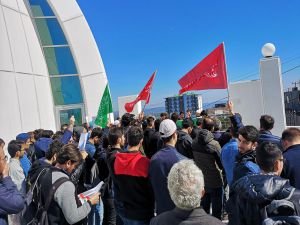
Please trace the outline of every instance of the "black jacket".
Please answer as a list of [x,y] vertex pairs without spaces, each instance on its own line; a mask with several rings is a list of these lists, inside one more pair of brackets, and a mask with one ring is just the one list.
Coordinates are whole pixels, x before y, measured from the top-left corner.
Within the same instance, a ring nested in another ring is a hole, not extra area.
[[179,130],[178,133],[178,137],[177,141],[176,146],[177,151],[186,157],[191,159],[193,158],[192,147],[192,141],[193,141],[190,135],[183,131]]
[[166,212],[165,212],[159,215],[151,220],[150,225],[224,225],[221,221],[216,218],[209,215],[201,208],[197,208],[192,210],[184,210],[177,208],[174,209]]
[[144,152],[147,157],[150,158],[153,154],[152,155],[152,150],[150,145],[151,137],[155,132],[156,131],[152,128],[146,128],[144,132],[143,145]]
[[272,200],[278,200],[287,198],[291,195],[289,201],[293,202],[294,204],[297,215],[300,215],[300,207],[299,203],[300,195],[300,190],[296,189],[296,191],[289,183],[289,181],[278,176],[272,175],[255,174],[253,175],[245,176],[232,185],[232,190],[234,195],[231,194],[228,204],[229,224],[236,225],[248,225],[261,224],[262,220],[260,210],[266,206],[271,203]]
[[209,131],[205,129],[201,129],[198,134],[197,138],[193,140],[192,147],[193,154],[194,160],[197,166],[202,170],[204,177],[205,187],[212,188],[218,188],[223,186],[222,176],[221,171],[223,169],[220,158],[220,154],[221,148],[218,142],[214,140],[213,134]]

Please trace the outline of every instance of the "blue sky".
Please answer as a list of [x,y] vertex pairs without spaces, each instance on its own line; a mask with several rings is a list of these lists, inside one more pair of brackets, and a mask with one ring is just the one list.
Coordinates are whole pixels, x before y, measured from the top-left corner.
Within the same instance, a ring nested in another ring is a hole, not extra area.
[[[300,12],[300,2],[295,0],[287,1],[272,0],[230,1],[213,0],[209,1],[193,0],[184,1],[174,0],[154,0],[150,1],[132,0],[113,0],[105,1],[77,0],[91,28],[101,53],[109,82],[114,107],[116,111],[118,96],[138,94],[154,71],[158,68],[158,72],[153,89],[149,108],[164,105],[164,98],[178,93],[179,87],[178,80],[216,47],[220,43],[225,41],[227,68],[229,82],[259,78],[259,60],[262,56],[261,48],[265,42],[273,42],[277,49],[275,55],[279,56],[283,63],[281,71],[285,71],[300,64]],[[227,96],[226,91],[222,90],[202,91],[204,102],[212,102]],[[284,87],[291,86],[291,81],[300,80],[300,67],[283,75]]]

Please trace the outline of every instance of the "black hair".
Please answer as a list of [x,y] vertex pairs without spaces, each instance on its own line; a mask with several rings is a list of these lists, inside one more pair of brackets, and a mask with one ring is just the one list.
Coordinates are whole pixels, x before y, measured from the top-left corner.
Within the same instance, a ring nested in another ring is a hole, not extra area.
[[292,128],[289,128],[283,131],[282,136],[282,140],[285,141],[285,140],[291,142],[292,142],[296,141],[300,139],[300,129],[294,127],[290,127]]
[[269,115],[262,115],[260,118],[260,128],[264,130],[271,130],[274,126],[274,122],[275,122],[273,117]]
[[121,124],[124,128],[125,127],[129,126],[133,119],[134,119],[134,115],[129,113],[125,113],[122,117],[121,120]]
[[5,144],[4,140],[0,138],[0,145]]
[[208,114],[206,110],[202,110],[200,114],[200,116],[206,117],[207,115],[208,117]]
[[164,112],[160,114],[160,118],[161,117],[165,116],[167,120],[168,118],[168,113],[166,112]]
[[161,137],[162,140],[164,144],[168,143],[172,138],[173,134],[171,136],[167,137]]
[[203,118],[197,118],[196,123],[197,127],[198,126],[202,125],[203,121]]
[[151,116],[150,115],[147,119],[147,125],[150,126],[151,126],[154,121],[154,118]]
[[109,145],[116,145],[119,137],[120,138],[121,138],[123,134],[123,129],[119,127],[115,127],[109,130],[108,138],[108,141]]
[[214,120],[212,118],[206,117],[203,119],[202,128],[202,129],[206,129],[210,131],[213,131],[214,124]]
[[62,124],[61,127],[61,129],[59,130],[63,131],[68,128],[68,124]]
[[231,126],[233,127],[228,128],[230,129],[230,134],[233,136],[231,137],[238,138],[239,133],[239,129],[235,127]]
[[103,132],[101,128],[99,127],[97,127],[93,129],[90,136],[91,139],[96,137],[101,138],[103,134]]
[[23,141],[13,140],[8,143],[8,147],[7,148],[8,152],[13,159],[15,157],[17,152],[20,151],[21,151],[23,142],[21,142]]
[[106,149],[109,147],[109,142],[107,134],[106,136],[105,134],[102,140],[102,146],[105,150]]
[[41,133],[41,137],[46,138],[52,138],[52,137],[54,133],[52,130],[43,130]]
[[40,139],[39,138],[43,137],[41,136],[43,129],[37,129],[33,131],[34,135],[34,138],[36,141]]
[[275,144],[270,142],[262,142],[256,149],[256,161],[260,168],[265,172],[275,172],[274,169],[274,165],[275,161],[280,159],[284,156],[282,156],[282,152],[278,146],[278,145]]
[[171,120],[173,120],[176,125],[176,123],[177,121],[179,116],[176,112],[175,112],[171,114]]
[[53,140],[61,140],[61,138],[62,138],[64,134],[63,131],[57,131],[52,137]]
[[127,141],[129,146],[137,146],[143,138],[143,131],[140,127],[134,126],[130,128],[127,133]]
[[161,122],[161,119],[159,118],[157,119],[156,119],[154,123],[155,131],[159,131],[159,127]]
[[251,125],[246,125],[248,126],[241,127],[238,132],[242,137],[248,141],[255,142],[257,142],[259,137],[259,132],[255,127]]
[[193,122],[189,119],[184,119],[182,122],[182,128],[186,129],[190,127],[192,128],[193,126]]
[[47,160],[51,160],[55,154],[58,155],[62,149],[63,145],[63,143],[59,142],[61,141],[55,140],[50,144],[49,149],[45,154],[45,156]]
[[61,150],[57,155],[56,160],[59,164],[63,164],[67,162],[69,160],[73,163],[80,163],[82,160],[82,155],[78,148],[73,144],[66,144],[68,145],[64,145]]

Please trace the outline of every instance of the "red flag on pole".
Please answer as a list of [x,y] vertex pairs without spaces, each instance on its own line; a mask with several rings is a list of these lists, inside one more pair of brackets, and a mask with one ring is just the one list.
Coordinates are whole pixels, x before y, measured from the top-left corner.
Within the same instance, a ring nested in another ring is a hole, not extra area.
[[128,113],[132,112],[135,105],[138,101],[144,100],[146,105],[147,104],[148,104],[150,100],[151,92],[152,85],[156,74],[156,71],[155,71],[150,78],[143,89],[135,100],[131,102],[125,104],[125,109]]
[[219,89],[226,89],[228,85],[227,82],[226,66],[225,59],[224,48],[224,44],[222,43],[207,56],[191,70],[178,81],[181,87],[179,94],[181,94],[187,91],[196,90]]

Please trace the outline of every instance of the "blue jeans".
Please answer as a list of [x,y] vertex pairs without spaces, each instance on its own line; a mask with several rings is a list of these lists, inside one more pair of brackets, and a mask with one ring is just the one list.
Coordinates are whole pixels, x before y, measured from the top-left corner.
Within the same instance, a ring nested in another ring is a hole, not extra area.
[[205,186],[205,193],[201,200],[201,205],[206,212],[207,213],[209,214],[210,212],[210,204],[212,207],[212,216],[221,219],[221,216],[223,204],[223,189],[222,187],[218,188],[206,188]]
[[99,204],[92,206],[91,210],[88,216],[88,225],[102,225],[103,218],[104,212],[104,208],[102,200],[102,198],[99,203]]
[[122,218],[124,225],[148,225],[150,224],[150,220],[134,220],[126,218],[122,216]]

